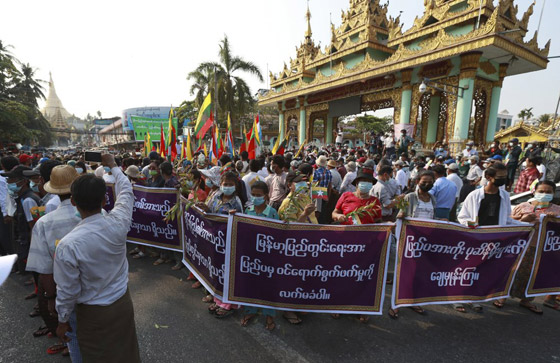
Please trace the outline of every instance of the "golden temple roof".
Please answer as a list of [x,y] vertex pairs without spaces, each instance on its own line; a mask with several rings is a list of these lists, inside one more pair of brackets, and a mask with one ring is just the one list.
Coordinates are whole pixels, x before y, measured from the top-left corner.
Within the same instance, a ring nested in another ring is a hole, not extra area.
[[[269,104],[285,99],[353,82],[386,76],[402,69],[438,62],[469,51],[482,51],[487,59],[501,59],[505,62],[514,55],[517,63],[507,69],[507,75],[529,72],[546,68],[550,41],[542,48],[538,46],[536,32],[530,40],[525,40],[529,19],[533,13],[534,3],[518,18],[519,11],[513,0],[500,0],[495,7],[492,0],[424,0],[424,14],[415,19],[410,29],[403,31],[399,15],[395,18],[388,15],[388,4],[381,5],[379,0],[349,0],[349,9],[341,12],[341,26],[331,25],[331,42],[322,49],[313,42],[309,19],[310,13],[308,6],[306,40],[296,50],[296,58],[290,60],[279,74],[270,74],[271,91],[259,98],[260,104]],[[348,64],[348,58],[359,54],[363,59],[355,64]]]

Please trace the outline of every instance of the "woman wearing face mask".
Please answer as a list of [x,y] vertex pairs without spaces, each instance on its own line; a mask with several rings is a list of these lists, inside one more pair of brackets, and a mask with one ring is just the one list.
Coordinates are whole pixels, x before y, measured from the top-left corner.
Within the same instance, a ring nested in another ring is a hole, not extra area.
[[[518,205],[513,209],[512,216],[515,220],[531,223],[538,223],[541,214],[545,214],[550,216],[555,217],[560,215],[560,206],[551,203],[555,192],[555,184],[550,181],[538,182],[534,193],[534,197],[525,202]],[[523,258],[515,277],[510,296],[521,299],[519,305],[539,315],[543,313],[542,310],[532,303],[535,298],[527,298],[525,294],[526,289],[530,276],[533,264],[538,234],[535,233],[528,249]],[[545,299],[544,306],[560,311],[560,306],[553,295],[548,295]],[[493,303],[498,309],[504,306],[506,299],[501,299]]]
[[[299,170],[297,171],[290,171],[286,178],[286,182],[289,193],[282,203],[278,210],[279,215],[281,220],[288,222],[294,222],[318,224],[317,218],[314,213],[315,209],[315,206],[309,194],[309,186],[306,174]],[[298,202],[296,206],[296,204],[291,201],[296,197]]]
[[[405,211],[400,211],[396,218],[403,218],[408,217],[426,219],[435,219],[436,198],[429,192],[433,186],[436,179],[433,171],[425,170],[419,173],[416,179],[417,187],[415,191],[407,194],[404,198],[407,203],[407,207]],[[399,319],[399,309],[394,309],[390,308],[388,312],[389,317],[393,319]],[[418,314],[424,314],[425,312],[423,308],[418,306],[409,307]]]
[[203,202],[207,199],[208,195],[204,187],[205,183],[200,172],[196,169],[191,169],[188,173],[188,179],[186,183],[188,188],[191,190],[191,193],[187,196],[189,200],[195,198],[196,198],[196,202]]
[[152,161],[150,165],[149,166],[149,178],[148,178],[146,186],[149,187],[157,188],[161,188],[165,185],[165,181],[161,175],[159,165],[161,164],[157,161]]
[[[266,183],[262,181],[257,181],[251,186],[250,199],[253,205],[245,210],[245,214],[249,215],[278,220],[279,218],[277,211],[268,204],[269,189]],[[265,326],[267,330],[271,331],[275,329],[275,325],[274,318],[276,314],[276,310],[268,308],[262,308],[262,315],[266,316],[266,324]],[[244,306],[244,315],[241,321],[241,326],[246,327],[253,318],[257,316],[259,308]]]
[[[240,180],[238,175],[236,172],[228,171],[221,176],[220,189],[209,197],[207,203],[197,203],[196,206],[208,213],[229,214],[243,211],[243,206],[238,194]],[[232,314],[234,309],[239,308],[235,305],[223,303],[220,299],[213,297],[214,303],[208,307],[208,310],[218,318],[224,318]],[[207,302],[209,297],[207,296],[204,301]]]
[[[336,205],[336,207],[332,214],[333,220],[345,225],[350,225],[358,223],[363,224],[370,224],[375,223],[381,219],[381,204],[378,198],[370,195],[370,192],[377,180],[370,174],[360,172],[357,176],[353,183],[356,187],[356,191],[342,194]],[[371,206],[370,213],[360,216],[358,221],[348,217],[347,215],[357,209],[365,206]]]

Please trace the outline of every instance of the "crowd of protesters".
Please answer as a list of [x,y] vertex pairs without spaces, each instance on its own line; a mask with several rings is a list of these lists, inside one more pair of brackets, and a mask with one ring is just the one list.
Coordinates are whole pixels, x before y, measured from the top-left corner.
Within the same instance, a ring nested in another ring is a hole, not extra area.
[[[246,151],[234,156],[225,154],[215,161],[198,151],[192,159],[168,161],[154,151],[147,154],[119,152],[103,155],[102,163],[86,163],[81,153],[61,155],[49,154],[4,153],[1,158],[0,193],[0,254],[18,254],[14,273],[29,276],[25,283],[31,289],[25,300],[38,299],[29,316],[41,316],[42,322],[33,335],[58,337],[58,342],[48,349],[48,353],[70,355],[73,362],[90,361],[139,361],[132,303],[128,289],[128,255],[135,259],[152,258],[154,266],[172,263],[172,270],[183,269],[182,255],[157,248],[134,246],[127,251],[126,236],[131,221],[133,200],[132,185],[160,188],[179,188],[185,197],[203,211],[222,214],[241,213],[288,222],[320,224],[366,224],[392,222],[407,217],[454,221],[471,227],[539,222],[539,214],[560,215],[560,207],[552,203],[556,188],[554,182],[548,181],[540,150],[534,142],[523,150],[517,139],[512,139],[505,148],[494,142],[486,151],[469,142],[461,152],[453,154],[444,143],[437,142],[432,150],[413,150],[414,140],[403,131],[396,139],[391,133],[373,134],[365,146],[352,149],[339,142],[325,147],[307,146],[301,149],[290,149],[282,155],[273,155],[265,150],[252,161]],[[225,318],[239,311],[243,327],[259,314],[259,309],[228,304],[206,293],[203,300],[214,317]],[[534,251],[532,243],[517,275],[512,296],[520,299],[520,305],[539,315],[544,312],[524,295]],[[105,199],[105,183],[114,183],[116,191],[115,207],[108,214],[102,209]],[[515,207],[510,202],[510,190],[516,193],[533,192],[532,199]],[[260,309],[266,320],[265,329],[274,330],[277,313],[274,309]],[[279,313],[291,324],[302,324],[302,314],[285,311]],[[560,310],[556,296],[547,296],[543,305],[555,310]],[[315,187],[326,189],[326,198],[313,199],[310,190]],[[201,283],[191,274],[192,288],[203,289]],[[460,312],[466,312],[466,305],[457,304],[453,307]],[[395,319],[399,317],[399,311],[391,309],[388,314]],[[482,305],[471,304],[473,311],[482,311]],[[493,303],[498,309],[504,306],[504,299]],[[421,307],[413,307],[414,312],[425,314]],[[364,315],[359,320],[365,322],[369,317]]]

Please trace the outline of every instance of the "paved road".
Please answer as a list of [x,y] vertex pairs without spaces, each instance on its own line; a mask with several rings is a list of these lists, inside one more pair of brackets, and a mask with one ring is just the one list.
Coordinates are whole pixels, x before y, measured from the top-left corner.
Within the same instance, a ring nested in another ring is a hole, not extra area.
[[[137,329],[142,358],[144,362],[333,362],[489,362],[503,361],[512,362],[560,362],[560,351],[557,332],[560,325],[560,313],[547,309],[542,317],[517,307],[517,302],[510,300],[504,309],[499,310],[486,303],[483,314],[472,313],[459,314],[447,306],[428,307],[426,317],[403,308],[400,320],[394,321],[386,316],[372,317],[368,324],[360,324],[355,317],[349,316],[336,320],[325,314],[308,314],[301,326],[292,326],[281,318],[277,318],[277,329],[271,333],[265,330],[262,316],[245,329],[239,325],[239,314],[222,321],[206,312],[206,305],[201,302],[202,290],[191,290],[184,271],[174,272],[170,270],[170,265],[151,266],[152,259],[134,260],[130,259],[130,288],[135,307]],[[70,362],[69,358],[46,355],[46,348],[54,343],[54,339],[32,337],[32,333],[40,324],[39,318],[31,318],[27,315],[35,302],[22,300],[30,289],[23,286],[24,277],[13,275],[0,289],[0,320],[3,324],[0,334],[0,362]],[[389,296],[386,297],[384,311],[388,310]]]

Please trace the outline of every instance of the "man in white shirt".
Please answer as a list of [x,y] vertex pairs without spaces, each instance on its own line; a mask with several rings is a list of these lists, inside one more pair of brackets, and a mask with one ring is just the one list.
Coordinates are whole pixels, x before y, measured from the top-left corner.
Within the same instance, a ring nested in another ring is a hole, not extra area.
[[408,182],[409,178],[408,174],[404,169],[404,162],[401,160],[397,160],[399,161],[395,162],[395,167],[397,171],[396,174],[395,178],[398,185],[400,189],[400,194],[405,192],[408,186]]
[[462,179],[458,175],[459,166],[455,163],[452,163],[446,166],[447,170],[447,179],[453,182],[456,186],[457,190],[455,203],[451,210],[450,217],[450,221],[456,221],[457,213],[456,211],[461,189],[462,189],[463,185]]
[[472,156],[469,158],[470,162],[470,166],[466,179],[469,181],[474,184],[478,184],[483,175],[483,171],[482,170],[478,165],[479,160],[478,156]]
[[[56,244],[76,226],[81,220],[76,214],[76,210],[72,205],[70,199],[70,188],[73,181],[79,176],[75,168],[69,165],[60,165],[52,169],[52,178],[44,186],[45,191],[62,199],[60,207],[40,218],[36,223],[32,231],[31,243],[27,263],[26,270],[38,273],[39,277],[38,291],[39,311],[47,328],[52,334],[56,334],[58,322],[55,309],[56,287],[53,276],[53,267]],[[68,346],[69,351],[73,362],[82,360],[76,339],[72,339]],[[73,331],[67,335],[74,338],[77,328],[74,312],[69,320]],[[66,348],[64,344],[56,344],[48,349],[56,351]]]
[[474,148],[474,143],[475,142],[471,141],[466,144],[466,148],[462,151],[462,155],[465,157],[477,156],[478,155],[478,151]]
[[346,166],[347,173],[343,179],[340,189],[340,193],[342,194],[346,192],[355,192],[357,188],[353,185],[353,181],[354,181],[357,175],[356,171],[357,167],[356,163],[354,161],[350,161]]
[[251,200],[250,196],[251,194],[251,188],[254,183],[258,181],[264,181],[264,180],[258,173],[260,169],[260,163],[259,161],[254,159],[255,160],[250,160],[249,164],[249,168],[250,172],[241,179],[245,183],[246,195],[247,200]]
[[68,321],[72,312],[76,310],[80,349],[84,361],[109,362],[140,362],[134,319],[134,310],[128,287],[128,263],[126,257],[126,237],[131,224],[134,199],[132,185],[117,165],[112,155],[106,154],[101,156],[103,166],[109,167],[115,178],[116,199],[114,208],[106,217],[100,213],[105,202],[106,185],[104,181],[92,175],[84,175],[75,180],[72,186],[72,201],[83,219],[75,228],[60,241],[56,249],[54,265],[54,278],[57,285],[56,307],[59,321],[57,335],[67,341],[66,332],[71,330]]

